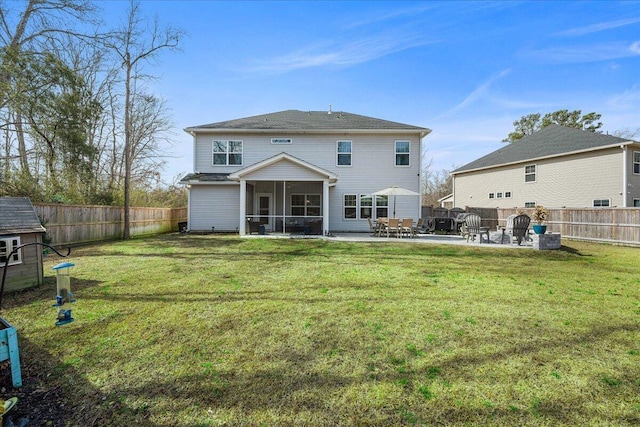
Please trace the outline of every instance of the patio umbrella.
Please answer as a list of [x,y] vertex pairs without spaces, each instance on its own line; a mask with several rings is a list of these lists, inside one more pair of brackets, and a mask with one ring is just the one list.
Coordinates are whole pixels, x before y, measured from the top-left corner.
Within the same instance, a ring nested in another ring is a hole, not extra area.
[[394,196],[393,213],[393,217],[395,217],[396,201],[396,196],[420,196],[421,194],[408,189],[396,186],[392,186],[379,191],[377,191],[372,193],[372,195],[377,196],[377,195],[384,196]]

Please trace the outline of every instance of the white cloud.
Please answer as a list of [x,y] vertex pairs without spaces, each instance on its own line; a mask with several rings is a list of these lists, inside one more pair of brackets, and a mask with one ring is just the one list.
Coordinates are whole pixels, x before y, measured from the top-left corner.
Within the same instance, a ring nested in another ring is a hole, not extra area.
[[496,75],[489,78],[489,79],[482,83],[468,95],[466,96],[464,100],[455,106],[444,113],[435,118],[436,120],[450,115],[476,102],[480,99],[485,96],[489,88],[497,81],[503,78],[508,75],[512,71],[509,69],[505,69]]
[[626,42],[618,42],[602,43],[590,45],[584,45],[555,47],[544,49],[532,50],[524,53],[523,56],[532,60],[537,61],[556,63],[583,63],[604,61],[632,57],[640,55],[640,41],[636,41],[632,43]]
[[632,109],[636,112],[640,109],[640,86],[635,85],[629,89],[625,90],[623,93],[617,94],[608,99],[607,104],[610,108],[613,108],[617,110],[621,110]]
[[249,72],[284,73],[301,69],[326,66],[347,67],[366,62],[414,47],[435,43],[416,34],[409,34],[401,35],[388,33],[382,35],[367,37],[346,42],[332,41],[304,48],[292,53],[257,62],[257,63],[244,69]]
[[582,27],[567,30],[556,33],[556,35],[561,36],[580,36],[617,28],[635,24],[640,23],[640,18],[629,18],[614,21],[610,21],[598,23]]

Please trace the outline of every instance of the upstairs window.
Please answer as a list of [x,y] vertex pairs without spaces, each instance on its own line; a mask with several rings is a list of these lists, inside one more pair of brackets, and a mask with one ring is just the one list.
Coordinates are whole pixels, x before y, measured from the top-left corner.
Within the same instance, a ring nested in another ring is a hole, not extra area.
[[[0,265],[4,267],[5,261],[6,262],[9,255],[16,247],[20,245],[20,237],[16,236],[14,237],[4,238],[0,238]],[[21,256],[21,249],[12,254],[9,260],[8,265],[13,265],[22,263]]]
[[395,141],[395,166],[410,166],[410,141]]
[[636,174],[640,174],[640,152],[636,151],[634,151],[633,154],[633,173]]
[[528,165],[526,166],[525,167],[525,182],[536,182],[536,165]]
[[242,165],[242,160],[243,142],[236,140],[213,140],[213,165],[218,166],[229,166]]
[[352,166],[352,141],[337,141],[337,166]]

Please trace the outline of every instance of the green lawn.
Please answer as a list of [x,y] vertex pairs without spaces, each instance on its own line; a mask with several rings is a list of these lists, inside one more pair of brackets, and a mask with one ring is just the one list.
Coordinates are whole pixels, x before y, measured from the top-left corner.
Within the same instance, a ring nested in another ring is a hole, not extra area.
[[51,268],[60,258],[46,259],[46,287],[4,298],[3,316],[18,328],[23,365],[47,373],[42,387],[60,388],[68,398],[69,425],[159,426],[276,425],[327,426],[403,425],[616,426],[640,424],[640,278],[639,249],[570,242],[559,251],[497,250],[488,248],[396,243],[343,243],[320,240],[275,240],[173,234],[159,237],[78,248],[71,253],[75,322],[62,327],[55,327],[55,277]]

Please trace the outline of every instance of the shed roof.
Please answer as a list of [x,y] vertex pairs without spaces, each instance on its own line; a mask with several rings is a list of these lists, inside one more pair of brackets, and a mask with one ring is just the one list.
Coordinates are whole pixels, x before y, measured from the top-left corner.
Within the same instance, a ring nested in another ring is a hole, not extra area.
[[26,197],[0,197],[0,234],[18,234],[40,232],[44,233],[46,230],[41,224],[40,220],[30,200]]
[[552,157],[587,151],[597,150],[617,145],[630,144],[635,142],[622,138],[553,124],[546,127],[513,143],[508,144],[497,150],[467,164],[453,171],[452,174],[533,160],[548,157]]
[[261,131],[306,131],[310,130],[325,131],[363,130],[382,131],[404,131],[419,132],[425,136],[432,131],[426,128],[380,119],[344,112],[286,110],[284,111],[271,113],[185,128],[187,132],[224,130]]

